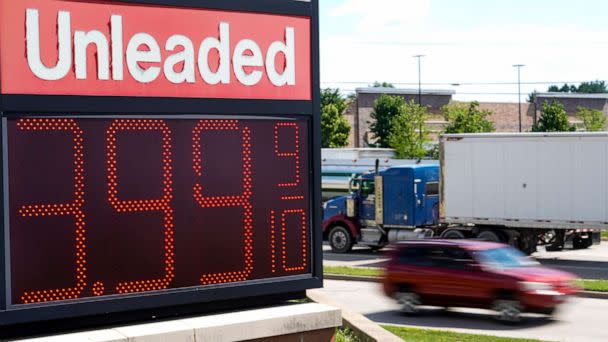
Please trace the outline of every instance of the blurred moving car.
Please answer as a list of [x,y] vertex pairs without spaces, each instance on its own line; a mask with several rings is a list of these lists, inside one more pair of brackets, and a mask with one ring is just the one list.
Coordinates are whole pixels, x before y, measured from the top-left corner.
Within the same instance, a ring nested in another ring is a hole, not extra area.
[[574,294],[580,290],[575,283],[576,275],[542,266],[513,247],[498,243],[470,240],[412,240],[397,243],[390,253],[390,260],[386,267],[383,283],[385,293],[399,302],[404,313],[418,313],[420,305],[426,305],[450,307],[468,307],[494,309],[497,313],[496,318],[501,321],[515,323],[521,321],[523,312],[532,312],[550,315],[561,302],[569,295]]

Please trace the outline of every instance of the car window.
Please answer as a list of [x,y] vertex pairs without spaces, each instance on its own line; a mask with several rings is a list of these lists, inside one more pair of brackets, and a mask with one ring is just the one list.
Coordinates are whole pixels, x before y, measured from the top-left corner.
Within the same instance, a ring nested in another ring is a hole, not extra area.
[[473,263],[473,260],[470,254],[466,250],[459,248],[453,248],[435,248],[430,251],[430,258],[433,264],[439,267],[449,269],[459,270],[463,270],[467,269],[469,264]]
[[512,268],[534,266],[539,265],[539,263],[523,254],[522,252],[510,246],[476,251],[475,254],[476,258],[484,265],[496,268]]
[[399,253],[398,259],[400,264],[410,265],[417,266],[433,266],[432,261],[429,257],[426,248],[422,247],[407,247],[402,249]]

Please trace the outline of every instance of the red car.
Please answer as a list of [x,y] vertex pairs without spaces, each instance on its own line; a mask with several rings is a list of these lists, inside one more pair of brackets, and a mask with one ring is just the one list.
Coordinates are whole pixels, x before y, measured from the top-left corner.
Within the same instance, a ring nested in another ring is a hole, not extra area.
[[521,320],[521,313],[530,312],[552,314],[556,307],[569,295],[575,294],[579,289],[574,282],[576,278],[574,275],[542,266],[516,249],[507,245],[489,242],[466,240],[417,240],[398,243],[390,253],[391,257],[386,269],[384,279],[384,290],[387,295],[396,299],[402,307],[403,313],[417,313],[420,305],[428,305],[450,307],[469,307],[494,309],[497,313],[497,318],[504,322],[517,322]]

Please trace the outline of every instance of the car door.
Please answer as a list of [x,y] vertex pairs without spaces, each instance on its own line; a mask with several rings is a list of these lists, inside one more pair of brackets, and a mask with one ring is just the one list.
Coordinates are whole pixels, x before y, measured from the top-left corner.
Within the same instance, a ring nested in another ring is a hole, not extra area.
[[408,246],[399,250],[395,275],[396,281],[399,286],[406,286],[410,288],[415,292],[422,297],[423,301],[427,301],[433,293],[433,285],[436,281],[436,272],[434,272],[432,263],[428,256],[428,248],[425,246]]
[[470,306],[478,306],[486,300],[488,291],[488,276],[475,262],[471,256],[466,250],[456,247],[438,247],[430,251],[430,257],[435,267],[436,274],[432,276],[436,281],[432,288],[433,294],[439,305]]

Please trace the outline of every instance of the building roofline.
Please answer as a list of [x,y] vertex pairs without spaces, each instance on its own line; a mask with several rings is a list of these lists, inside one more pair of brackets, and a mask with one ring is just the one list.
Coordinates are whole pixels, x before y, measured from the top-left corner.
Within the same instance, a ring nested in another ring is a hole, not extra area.
[[[404,88],[373,87],[366,87],[362,88],[356,88],[356,93],[386,94],[407,95],[418,95],[419,91],[418,89]],[[439,95],[450,96],[456,93],[454,90],[425,89],[424,89],[419,92],[423,95]]]
[[511,138],[515,137],[526,138],[551,137],[568,137],[572,138],[589,137],[608,138],[608,132],[602,131],[598,132],[526,132],[522,133],[512,132],[490,133],[469,133],[447,134],[443,134],[440,136],[440,140],[448,140],[455,139],[459,140],[464,138],[468,139],[475,138]]
[[569,98],[590,99],[604,99],[608,100],[608,93],[574,93],[552,92],[545,92],[543,93],[537,93],[536,96],[538,98]]

